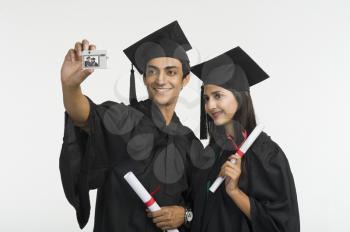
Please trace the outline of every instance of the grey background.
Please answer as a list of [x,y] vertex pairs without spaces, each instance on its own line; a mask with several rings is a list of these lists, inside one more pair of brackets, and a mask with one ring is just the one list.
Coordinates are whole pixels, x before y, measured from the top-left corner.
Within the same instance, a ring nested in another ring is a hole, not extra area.
[[[190,55],[193,65],[238,45],[245,49],[272,77],[251,89],[258,120],[266,125],[266,130],[287,154],[296,184],[299,202],[302,231],[350,231],[348,220],[350,187],[348,183],[349,171],[349,160],[348,138],[350,110],[347,100],[350,96],[349,89],[350,18],[348,1],[294,0],[287,1],[267,0],[245,1],[190,1],[186,0],[170,1],[62,1],[0,1],[1,52],[0,59],[1,138],[0,155],[0,231],[79,231],[74,211],[65,198],[60,181],[58,162],[63,133],[63,106],[60,82],[60,69],[65,53],[79,40],[85,38],[96,44],[98,49],[107,49],[109,58],[107,70],[98,70],[84,82],[82,91],[98,103],[108,100],[126,101],[130,63],[121,50],[153,31],[177,19],[194,47]],[[183,122],[198,133],[199,111],[199,82],[194,75],[190,84],[183,92],[177,108],[178,113]],[[139,77],[137,84],[139,98],[146,98],[146,92]],[[84,231],[92,231],[94,211],[92,209],[90,220]],[[93,190],[91,196],[93,209],[95,194]],[[94,18],[88,23],[85,18]]]

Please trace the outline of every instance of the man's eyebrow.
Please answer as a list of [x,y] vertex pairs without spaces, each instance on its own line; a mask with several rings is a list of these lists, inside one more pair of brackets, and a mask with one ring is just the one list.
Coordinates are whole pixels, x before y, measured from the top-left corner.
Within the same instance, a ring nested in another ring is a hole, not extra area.
[[165,69],[180,68],[177,66],[166,66]]
[[155,66],[151,65],[147,65],[147,68],[153,68],[159,70],[159,68]]
[[[180,67],[176,66],[167,66],[163,69],[170,70],[168,69],[173,69],[173,68],[177,69]],[[159,70],[159,67],[152,65],[147,65],[147,68],[152,68],[158,70]]]

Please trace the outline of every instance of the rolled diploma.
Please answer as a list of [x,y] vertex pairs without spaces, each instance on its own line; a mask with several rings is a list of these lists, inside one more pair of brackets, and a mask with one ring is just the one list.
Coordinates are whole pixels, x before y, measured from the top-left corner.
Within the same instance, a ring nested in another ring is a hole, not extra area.
[[[262,131],[265,125],[259,124],[254,129],[236,153],[238,153],[242,158],[244,155],[257,138],[260,134]],[[209,189],[213,194],[222,183],[225,179],[225,177],[218,176]],[[234,164],[237,162],[235,161],[237,160],[233,159],[230,161]]]
[[[145,204],[151,212],[153,212],[161,209],[154,199],[147,191],[141,183],[133,173],[134,172],[128,172],[128,173],[124,175],[124,178],[135,192],[141,199]],[[180,232],[176,229],[171,229],[173,230],[166,230],[169,232]]]

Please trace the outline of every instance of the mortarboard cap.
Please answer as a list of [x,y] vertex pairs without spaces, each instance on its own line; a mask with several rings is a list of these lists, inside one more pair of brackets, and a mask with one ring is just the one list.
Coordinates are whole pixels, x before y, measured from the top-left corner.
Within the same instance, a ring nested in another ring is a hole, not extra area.
[[[195,74],[200,79],[203,81],[203,85],[211,84],[220,86],[231,91],[249,91],[249,87],[254,85],[268,78],[269,77],[267,73],[259,67],[253,59],[239,47],[234,48],[210,60],[191,67],[191,72]],[[200,139],[207,139],[207,121],[204,106],[203,91],[204,93],[204,86],[201,87],[201,106]]]

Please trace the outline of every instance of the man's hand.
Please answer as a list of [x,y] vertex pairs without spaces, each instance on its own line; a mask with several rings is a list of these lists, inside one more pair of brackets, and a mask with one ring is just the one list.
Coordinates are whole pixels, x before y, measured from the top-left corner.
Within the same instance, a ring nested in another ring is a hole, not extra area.
[[153,218],[153,222],[155,223],[157,227],[163,230],[175,229],[179,227],[184,223],[185,210],[186,209],[180,206],[167,206],[165,207],[161,207],[161,210],[160,210],[153,212],[148,212],[147,215],[148,217]]
[[61,78],[62,86],[69,87],[79,87],[80,85],[86,78],[88,76],[93,72],[93,69],[82,69],[82,58],[81,54],[83,50],[96,50],[96,46],[91,44],[86,40],[85,39],[81,42],[77,42],[74,49],[70,49],[66,55],[63,64],[61,68]]
[[80,85],[93,71],[93,69],[82,69],[82,58],[81,54],[83,50],[96,50],[96,45],[90,45],[86,39],[81,42],[77,42],[74,49],[70,49],[66,55],[61,69],[61,80],[63,96],[64,105],[67,112],[73,121],[75,125],[83,128],[86,127],[90,109],[89,103],[87,98],[83,94],[81,90]]

